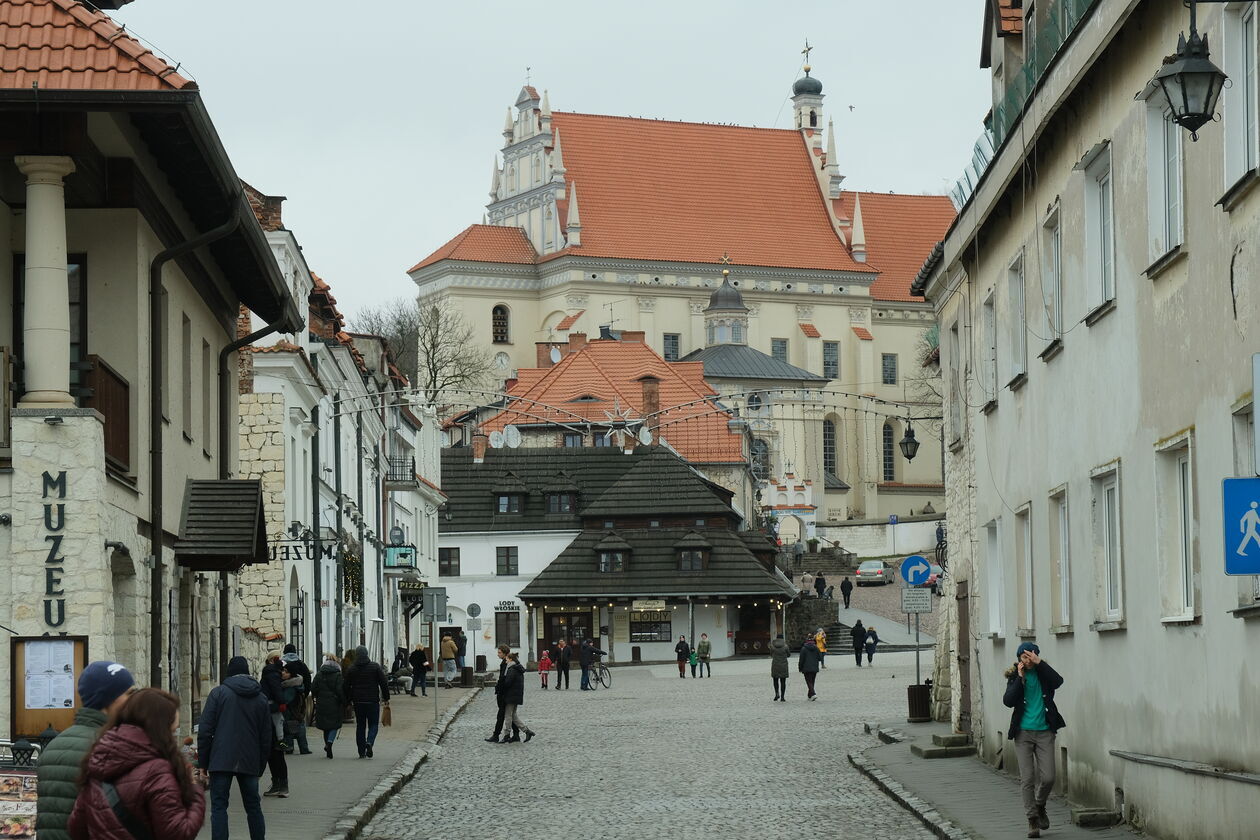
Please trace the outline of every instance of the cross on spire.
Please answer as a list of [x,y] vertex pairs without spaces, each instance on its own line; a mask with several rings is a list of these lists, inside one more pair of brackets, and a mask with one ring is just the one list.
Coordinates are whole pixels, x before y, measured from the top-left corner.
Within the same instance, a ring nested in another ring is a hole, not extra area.
[[806,38],[804,48],[801,52],[804,57],[804,61],[807,66],[810,60],[810,52],[814,49],[809,43]]

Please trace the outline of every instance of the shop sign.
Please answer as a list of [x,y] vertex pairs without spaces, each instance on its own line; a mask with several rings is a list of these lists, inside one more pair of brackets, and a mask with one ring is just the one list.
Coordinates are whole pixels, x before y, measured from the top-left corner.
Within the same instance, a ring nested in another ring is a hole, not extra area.
[[663,599],[645,599],[632,601],[631,609],[635,611],[641,611],[645,610],[654,611],[658,611],[667,609],[666,601]]
[[67,492],[67,473],[63,470],[54,478],[48,471],[42,475],[43,520],[44,529],[48,532],[43,539],[49,546],[45,562],[45,588],[43,610],[45,624],[51,627],[59,627],[65,623],[65,591],[61,587],[65,572],[66,557],[60,555],[66,522],[64,500],[55,504],[50,499],[65,500]]
[[520,604],[514,600],[502,600],[497,603],[496,610],[498,612],[520,612]]

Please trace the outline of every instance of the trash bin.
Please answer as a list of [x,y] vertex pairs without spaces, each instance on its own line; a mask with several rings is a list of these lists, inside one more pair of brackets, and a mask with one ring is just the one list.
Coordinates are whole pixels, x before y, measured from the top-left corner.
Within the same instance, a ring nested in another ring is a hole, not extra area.
[[466,666],[461,669],[461,685],[464,687],[473,687],[473,668],[469,666]]
[[477,655],[475,661],[476,673],[484,673],[487,669],[487,657],[484,655]]
[[641,648],[638,646],[632,646],[632,663],[641,663]]
[[909,715],[906,721],[917,723],[931,721],[930,707],[931,701],[931,684],[913,684],[907,686],[908,704]]

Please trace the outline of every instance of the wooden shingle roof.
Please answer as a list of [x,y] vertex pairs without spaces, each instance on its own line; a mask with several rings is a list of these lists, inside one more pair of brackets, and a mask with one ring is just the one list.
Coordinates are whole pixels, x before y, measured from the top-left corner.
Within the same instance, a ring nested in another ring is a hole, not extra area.
[[269,562],[261,481],[257,480],[190,480],[186,486],[179,541],[175,545],[175,556],[179,565],[196,570],[233,571],[244,565]]

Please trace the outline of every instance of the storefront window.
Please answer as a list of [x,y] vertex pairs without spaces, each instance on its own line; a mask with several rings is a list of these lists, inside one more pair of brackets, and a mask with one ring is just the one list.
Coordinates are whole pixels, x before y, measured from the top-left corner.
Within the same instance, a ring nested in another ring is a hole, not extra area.
[[673,638],[672,623],[672,611],[632,611],[630,621],[630,642],[670,642]]

